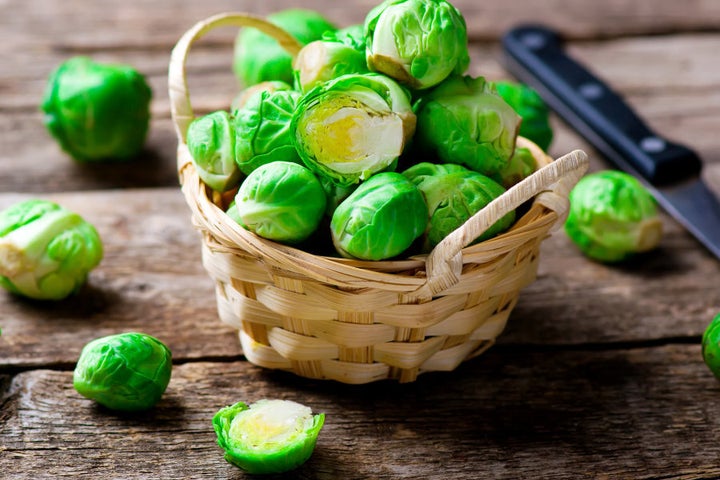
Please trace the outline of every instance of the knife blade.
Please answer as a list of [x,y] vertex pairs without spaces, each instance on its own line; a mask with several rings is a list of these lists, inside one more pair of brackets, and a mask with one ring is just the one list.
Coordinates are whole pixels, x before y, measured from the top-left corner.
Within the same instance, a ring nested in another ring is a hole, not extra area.
[[543,25],[522,25],[509,30],[501,39],[505,68],[520,81],[535,89],[550,107],[616,167],[638,178],[655,197],[660,205],[703,244],[711,253],[720,259],[720,204],[714,194],[701,179],[702,162],[696,153],[686,146],[672,141],[653,131],[619,94],[586,67],[566,53],[561,35]]

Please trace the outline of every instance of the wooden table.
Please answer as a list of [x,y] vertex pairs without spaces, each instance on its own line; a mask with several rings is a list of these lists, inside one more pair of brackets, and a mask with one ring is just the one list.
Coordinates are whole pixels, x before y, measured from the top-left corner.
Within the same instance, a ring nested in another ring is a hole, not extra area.
[[[224,461],[209,420],[220,407],[241,400],[251,402],[264,397],[294,399],[326,413],[327,421],[311,460],[294,473],[300,478],[344,479],[383,478],[568,478],[720,478],[720,386],[701,360],[700,336],[720,307],[720,263],[665,214],[665,236],[659,249],[624,265],[606,266],[582,258],[561,231],[544,242],[538,279],[525,290],[498,345],[450,373],[425,374],[411,384],[384,382],[361,386],[303,379],[290,374],[258,368],[244,360],[235,331],[218,320],[212,283],[200,264],[199,235],[193,230],[175,170],[176,139],[169,116],[166,73],[171,47],[188,27],[211,14],[233,10],[266,14],[296,4],[320,10],[341,26],[360,22],[375,2],[365,1],[125,0],[3,0],[0,11],[0,209],[27,197],[57,200],[95,224],[105,242],[106,256],[80,295],[60,303],[37,303],[0,293],[0,478],[245,478],[244,474]],[[657,131],[695,147],[706,162],[705,176],[716,190],[720,185],[720,6],[717,1],[632,0],[608,2],[561,0],[550,2],[457,0],[468,22],[472,56],[470,73],[494,79],[508,77],[499,60],[498,39],[506,28],[523,21],[539,21],[556,27],[567,36],[571,53],[613,84]],[[151,132],[142,156],[130,164],[80,165],[72,162],[46,133],[38,107],[48,73],[65,58],[85,53],[99,60],[131,63],[148,77],[154,92]],[[173,379],[158,407],[141,415],[113,414],[78,395],[72,387],[72,370],[83,345],[96,337],[133,329],[162,338],[174,353]],[[192,50],[188,67],[193,102],[199,112],[225,108],[237,90],[230,68],[234,30],[212,33]],[[609,165],[557,117],[552,119],[557,135],[550,151],[555,157],[579,147],[590,154],[592,171]]]

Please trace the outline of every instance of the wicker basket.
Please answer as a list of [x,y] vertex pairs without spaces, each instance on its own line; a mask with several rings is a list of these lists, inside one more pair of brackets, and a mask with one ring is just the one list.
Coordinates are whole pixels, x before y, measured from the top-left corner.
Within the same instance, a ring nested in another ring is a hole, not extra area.
[[[539,165],[535,173],[510,189],[442,241],[430,254],[394,261],[359,261],[315,255],[258,237],[235,223],[223,212],[228,199],[214,194],[199,178],[184,140],[188,125],[194,117],[185,79],[185,62],[190,45],[208,31],[219,26],[255,27],[273,36],[294,56],[300,47],[289,34],[261,18],[243,13],[223,13],[199,22],[182,36],[172,53],[169,71],[169,87],[172,115],[179,140],[178,169],[183,192],[192,213],[193,224],[202,234],[202,262],[215,283],[219,319],[238,329],[243,352],[250,362],[266,368],[287,370],[301,376],[357,384],[392,378],[404,383],[415,380],[420,372],[454,370],[460,363],[485,351],[503,330],[521,289],[536,279],[540,242],[564,220],[568,206],[567,195],[589,165],[583,151],[575,151],[554,161],[533,144],[522,138],[518,142],[531,148]],[[468,246],[474,239],[508,211],[525,205],[524,213],[509,231],[488,241]]]

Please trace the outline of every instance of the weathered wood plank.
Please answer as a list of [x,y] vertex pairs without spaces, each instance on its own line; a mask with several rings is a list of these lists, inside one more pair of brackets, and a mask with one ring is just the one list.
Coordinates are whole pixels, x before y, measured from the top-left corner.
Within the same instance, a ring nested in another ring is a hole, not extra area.
[[[91,273],[88,287],[77,297],[56,305],[25,301],[0,291],[1,328],[0,356],[5,366],[36,367],[48,364],[69,364],[75,361],[84,343],[100,335],[129,330],[144,330],[168,342],[178,359],[233,357],[240,353],[235,331],[221,324],[217,318],[213,286],[200,263],[199,236],[191,226],[188,209],[178,188],[163,189],[102,191],[45,195],[82,215],[96,226],[105,242],[106,256],[100,266]],[[665,216],[666,235],[660,249],[624,266],[608,266],[594,263],[581,256],[561,231],[543,244],[539,279],[526,288],[500,342],[510,344],[571,344],[657,341],[665,338],[698,337],[720,306],[720,265],[670,219]],[[1,209],[28,195],[0,194]]]
[[326,423],[312,457],[293,478],[318,479],[483,478],[506,479],[529,478],[713,478],[719,476],[717,432],[720,427],[716,406],[720,387],[700,359],[698,345],[610,351],[533,352],[511,349],[495,350],[451,373],[429,374],[410,384],[381,383],[357,387],[308,380],[239,363],[192,363],[175,367],[169,388],[158,406],[145,414],[121,415],[99,408],[73,391],[70,371],[35,370],[16,375],[0,403],[0,471],[10,478],[27,479],[66,476],[128,478],[245,478],[223,459],[210,423],[212,415],[223,406],[238,401],[252,402],[262,398],[283,398],[297,400],[326,415]]

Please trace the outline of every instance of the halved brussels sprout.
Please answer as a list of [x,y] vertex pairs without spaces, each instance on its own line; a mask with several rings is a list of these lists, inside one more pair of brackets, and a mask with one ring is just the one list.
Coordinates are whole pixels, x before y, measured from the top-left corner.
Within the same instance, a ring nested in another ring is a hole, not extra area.
[[507,165],[513,153],[520,123],[520,117],[494,90],[483,77],[453,76],[423,96],[415,105],[417,117],[417,133],[415,137],[418,148],[435,153],[442,162],[462,164],[470,169],[489,176],[497,173]]
[[637,253],[648,251],[658,246],[662,236],[662,226],[655,199],[639,181],[630,175],[620,171],[608,170],[585,175],[575,186],[569,195],[570,209],[565,226],[565,230],[569,237],[586,256],[602,262],[619,262]]
[[544,101],[536,91],[525,84],[509,81],[497,81],[492,83],[500,96],[519,114],[522,119],[519,130],[519,134],[537,144],[542,150],[547,151],[553,139],[553,131],[549,121],[550,111]]
[[100,263],[103,255],[103,245],[95,228],[76,213],[71,212],[55,203],[44,200],[32,199],[17,203],[0,212],[0,286],[13,293],[36,299],[47,300],[61,300],[76,292],[85,284],[89,272]]
[[305,93],[318,85],[343,75],[368,72],[364,53],[341,42],[318,40],[305,45],[300,51],[293,62],[293,66],[296,71],[296,78],[299,88]]
[[[236,37],[233,67],[236,76],[245,88],[264,81],[279,80],[289,84],[293,84],[292,56],[284,50],[274,38],[254,28],[243,28]],[[323,32],[335,30],[335,26],[321,14],[312,10],[293,8],[279,11],[267,16],[267,20],[283,29],[292,35],[303,45],[322,38]]]
[[214,416],[212,420],[218,443],[225,452],[224,458],[230,463],[252,474],[266,474],[287,472],[300,466],[310,458],[315,447],[319,433],[324,423],[325,414],[313,415],[310,408],[290,400],[263,399],[249,405],[242,402],[220,409]]
[[[423,251],[428,252],[450,233],[460,227],[472,216],[505,192],[505,188],[490,178],[455,164],[435,165],[427,163],[421,163],[406,170],[402,173],[422,192],[428,208],[429,216],[423,244]],[[510,227],[516,218],[514,210],[509,212],[486,230],[475,242],[485,240],[495,236]]]
[[149,126],[152,91],[141,74],[129,65],[98,63],[87,57],[79,56],[65,61],[50,75],[41,106],[44,115],[44,123],[51,134],[59,143],[62,149],[77,161],[125,160],[135,156],[143,147]]
[[404,176],[395,172],[382,172],[374,175],[362,183],[336,208],[331,220],[331,236],[336,249],[342,256],[367,260],[381,260],[394,257],[404,252],[425,230],[428,217],[428,208],[420,191]]
[[82,395],[110,409],[130,411],[150,409],[160,400],[170,381],[172,369],[171,351],[158,339],[144,333],[130,332],[98,338],[85,345],[74,370],[73,381],[74,388]]
[[529,148],[517,146],[509,162],[498,172],[490,177],[504,187],[509,188],[533,173],[537,167],[537,162],[532,152]]
[[235,161],[235,132],[230,115],[224,111],[217,111],[195,119],[188,127],[186,143],[199,176],[207,186],[218,192],[224,192],[237,186],[241,177],[241,172]]
[[234,127],[236,136],[235,145],[235,160],[240,170],[247,175],[260,166],[274,161],[285,161],[299,163],[301,161],[293,144],[293,132],[291,128],[291,120],[301,94],[297,90],[280,90],[272,91],[261,91],[249,97],[244,106],[235,111]]
[[304,166],[291,162],[277,161],[260,166],[251,172],[241,185],[235,198],[235,210],[242,226],[262,237],[284,243],[297,243],[306,239],[315,231],[323,217],[326,205],[326,194],[317,178]]
[[387,0],[371,10],[365,20],[366,49],[367,63],[371,70],[381,72],[414,89],[425,89],[438,84],[452,74],[464,74],[469,64],[466,24],[461,12],[446,0]]
[[702,356],[705,363],[715,377],[720,381],[720,314],[717,314],[706,328],[702,336],[701,349]]
[[342,76],[317,86],[302,97],[292,118],[293,140],[302,160],[310,169],[333,180],[338,185],[347,186],[365,179],[374,173],[385,170],[396,161],[415,130],[415,116],[412,111],[408,92],[389,77],[377,74],[353,74]]

